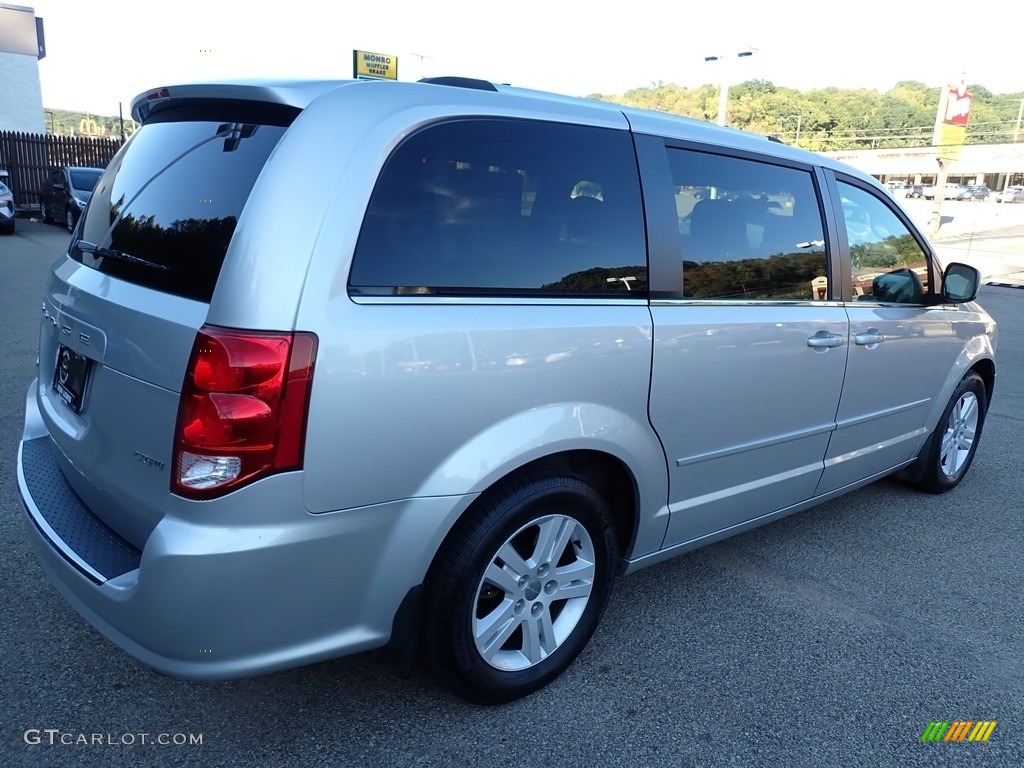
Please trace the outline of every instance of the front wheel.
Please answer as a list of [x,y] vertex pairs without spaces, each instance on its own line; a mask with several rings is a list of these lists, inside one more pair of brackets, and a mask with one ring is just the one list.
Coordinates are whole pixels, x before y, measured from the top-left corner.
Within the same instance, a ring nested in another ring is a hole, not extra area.
[[51,223],[52,219],[48,207],[44,201],[40,205],[40,217],[43,223]]
[[970,371],[961,380],[932,435],[918,460],[923,462],[922,474],[915,484],[922,490],[931,493],[944,493],[956,487],[965,476],[974,458],[982,432],[987,410],[987,391],[983,380],[976,372]]
[[73,232],[76,222],[76,217],[74,212],[70,207],[66,211],[65,221],[65,225],[68,232],[71,233]]
[[460,521],[441,550],[428,578],[425,621],[426,652],[437,676],[461,697],[479,704],[503,704],[537,691],[565,671],[590,639],[602,615],[613,584],[617,547],[606,503],[588,480],[571,475],[534,473],[497,487]]

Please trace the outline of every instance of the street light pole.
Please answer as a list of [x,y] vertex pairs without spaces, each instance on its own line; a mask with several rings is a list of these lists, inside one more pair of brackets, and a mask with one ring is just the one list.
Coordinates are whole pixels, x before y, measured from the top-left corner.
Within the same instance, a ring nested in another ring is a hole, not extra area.
[[419,59],[420,69],[420,79],[424,79],[424,60],[429,59],[433,61],[434,57],[423,54],[417,53],[410,53],[410,55]]
[[[719,98],[717,122],[718,126],[726,126],[726,122],[729,82],[728,72],[726,70],[722,75],[719,94]],[[756,48],[735,53],[736,58],[743,58],[752,56]],[[705,62],[718,61],[728,58],[720,55],[713,55],[704,57]]]

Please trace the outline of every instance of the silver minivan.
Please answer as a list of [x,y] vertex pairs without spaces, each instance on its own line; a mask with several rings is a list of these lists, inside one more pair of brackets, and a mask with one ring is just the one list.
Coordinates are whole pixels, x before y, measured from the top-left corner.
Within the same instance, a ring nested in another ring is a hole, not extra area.
[[975,455],[995,380],[995,323],[974,301],[980,277],[972,266],[938,263],[930,245],[880,183],[847,166],[766,138],[674,117],[453,77],[413,83],[376,81],[216,83],[163,87],[137,97],[131,113],[142,125],[108,166],[42,296],[38,378],[29,387],[17,472],[30,541],[47,575],[70,603],[112,642],[163,674],[202,681],[242,677],[372,649],[403,675],[422,657],[444,683],[471,702],[500,703],[532,693],[566,670],[596,629],[616,577],[790,514],[894,473],[927,492],[949,491],[963,479]]

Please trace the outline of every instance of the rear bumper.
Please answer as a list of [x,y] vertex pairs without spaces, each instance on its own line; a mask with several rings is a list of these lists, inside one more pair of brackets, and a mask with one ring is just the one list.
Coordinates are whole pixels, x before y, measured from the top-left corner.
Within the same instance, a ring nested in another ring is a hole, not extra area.
[[64,473],[78,471],[60,463],[59,450],[47,435],[33,436],[34,387],[28,399],[25,436],[18,450],[18,484],[31,544],[48,578],[75,609],[116,645],[160,672],[185,679],[220,680],[260,674],[383,646],[389,640],[394,616],[407,592],[421,582],[455,508],[469,504],[466,497],[414,499],[311,516],[302,506],[302,472],[276,475],[214,502],[192,502],[168,494],[167,512],[139,551],[99,520],[73,491]]

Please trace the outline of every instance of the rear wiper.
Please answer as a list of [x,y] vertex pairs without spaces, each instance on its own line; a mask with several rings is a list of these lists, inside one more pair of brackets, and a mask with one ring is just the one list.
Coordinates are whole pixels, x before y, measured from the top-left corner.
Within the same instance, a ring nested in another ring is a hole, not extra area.
[[148,267],[164,271],[169,271],[169,266],[150,261],[134,255],[113,249],[96,245],[97,244],[82,240],[78,240],[75,245],[76,248],[83,252],[97,257],[106,258],[108,257],[117,260]]

